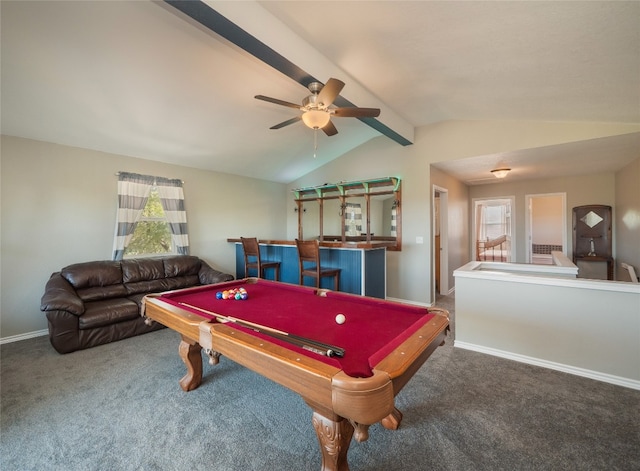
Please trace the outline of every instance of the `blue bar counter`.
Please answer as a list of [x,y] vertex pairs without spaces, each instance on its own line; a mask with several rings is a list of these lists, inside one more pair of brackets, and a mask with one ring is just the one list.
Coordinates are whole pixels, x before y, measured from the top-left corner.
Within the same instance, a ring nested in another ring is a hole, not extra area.
[[[341,268],[339,291],[355,294],[386,299],[386,244],[364,243],[346,243],[320,242],[321,267],[326,268]],[[259,241],[261,258],[266,261],[280,261],[280,281],[293,284],[299,284],[299,265],[297,248],[295,242],[285,241]],[[256,273],[245,274],[243,248],[239,239],[227,239],[235,244],[236,272],[236,278],[243,278],[247,276],[257,276]],[[333,289],[333,279],[329,277],[321,280],[320,288]],[[314,286],[314,279],[305,277],[304,281],[305,285]],[[273,270],[267,270],[266,279],[273,279]]]

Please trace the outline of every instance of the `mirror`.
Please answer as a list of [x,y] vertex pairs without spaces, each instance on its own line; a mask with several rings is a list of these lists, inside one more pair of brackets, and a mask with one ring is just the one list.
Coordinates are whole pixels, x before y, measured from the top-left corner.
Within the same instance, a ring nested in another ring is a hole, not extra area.
[[298,212],[298,239],[311,239],[316,238],[323,242],[354,243],[384,246],[391,250],[401,250],[401,196],[400,179],[392,177],[354,182],[343,182],[293,190]]

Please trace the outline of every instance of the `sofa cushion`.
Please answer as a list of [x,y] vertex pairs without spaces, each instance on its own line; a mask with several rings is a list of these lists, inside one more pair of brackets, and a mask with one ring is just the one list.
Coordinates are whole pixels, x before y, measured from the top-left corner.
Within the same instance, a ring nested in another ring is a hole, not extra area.
[[167,291],[173,289],[169,279],[163,278],[164,279],[145,281],[140,281],[131,283],[127,283],[125,286],[127,290],[127,296],[129,297],[136,294],[143,293],[157,293]]
[[182,276],[170,278],[165,278],[160,280],[142,281],[134,283],[126,283],[127,297],[138,294],[143,293],[147,294],[152,293],[157,293],[196,286],[200,285],[200,278],[196,275],[189,276]]
[[165,270],[163,260],[159,258],[150,258],[146,259],[129,259],[121,261],[122,271],[122,280],[125,284],[143,281],[157,280],[165,278]]
[[115,323],[138,318],[140,317],[140,313],[138,305],[132,300],[124,298],[117,298],[113,299],[89,302],[85,302],[85,311],[83,315],[78,318],[80,330],[106,326]]
[[200,285],[200,280],[197,274],[196,275],[182,276],[175,277],[171,278],[167,278],[167,285],[169,286],[169,290],[173,290],[191,287]]
[[78,296],[82,301],[86,302],[104,300],[114,298],[123,297],[127,295],[127,290],[123,284],[113,284],[115,285],[98,286],[81,289],[75,289]]
[[96,261],[74,264],[64,268],[61,271],[61,276],[67,280],[76,290],[94,287],[100,287],[118,284],[122,284],[122,276],[121,263],[117,261]]
[[201,260],[195,256],[184,256],[169,257],[164,259],[163,258],[165,277],[169,278],[181,276],[198,275],[201,265]]

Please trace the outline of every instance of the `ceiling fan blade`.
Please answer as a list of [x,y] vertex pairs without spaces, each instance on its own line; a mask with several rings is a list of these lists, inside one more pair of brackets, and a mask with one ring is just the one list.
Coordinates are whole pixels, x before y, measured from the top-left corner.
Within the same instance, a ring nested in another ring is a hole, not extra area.
[[256,95],[254,98],[272,103],[297,109],[301,109],[301,106],[296,104],[281,100],[261,95]]
[[270,129],[279,129],[288,125],[293,124],[301,120],[301,116],[297,116],[295,117],[270,127]]
[[318,101],[327,107],[332,104],[342,89],[345,85],[344,82],[334,78],[330,78],[321,90],[318,96]]
[[330,120],[322,129],[327,136],[332,136],[338,133],[337,129],[336,128]]
[[338,117],[378,117],[380,114],[380,109],[374,108],[343,107],[345,108],[337,108],[333,110],[333,114]]

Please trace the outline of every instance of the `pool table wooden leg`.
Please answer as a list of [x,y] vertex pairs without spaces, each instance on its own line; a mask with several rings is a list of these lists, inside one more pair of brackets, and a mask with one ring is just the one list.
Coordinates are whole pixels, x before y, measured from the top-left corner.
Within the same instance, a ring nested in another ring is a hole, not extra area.
[[347,454],[353,433],[354,429],[349,421],[338,416],[333,420],[325,416],[314,410],[313,415],[312,422],[318,438],[320,446],[322,458],[322,466],[321,471],[348,471]]
[[187,372],[183,378],[178,382],[184,391],[190,391],[197,388],[201,384],[203,371],[202,363],[201,346],[196,342],[183,336],[182,336],[179,348],[179,355],[187,367]]
[[399,427],[402,420],[403,416],[402,412],[395,407],[394,410],[386,417],[381,420],[381,424],[387,429],[392,430],[397,430]]

